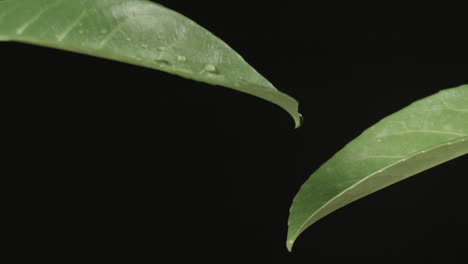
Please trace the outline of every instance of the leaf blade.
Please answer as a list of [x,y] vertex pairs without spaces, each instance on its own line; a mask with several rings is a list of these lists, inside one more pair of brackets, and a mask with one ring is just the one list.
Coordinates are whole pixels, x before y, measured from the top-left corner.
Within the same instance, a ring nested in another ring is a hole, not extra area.
[[392,184],[449,160],[468,153],[468,85],[442,91],[437,94],[416,102],[400,111],[383,119],[352,141],[319,168],[304,184],[294,199],[290,211],[287,246],[290,251],[299,234],[309,226],[330,213],[356,200]]
[[3,0],[0,4],[0,41],[16,41],[90,55],[159,70],[186,78],[210,84],[223,86],[265,99],[279,106],[289,113],[294,120],[296,127],[300,125],[301,117],[298,111],[298,104],[296,100],[278,90],[266,79],[255,70],[238,54],[224,42],[191,20],[176,12],[146,0]]

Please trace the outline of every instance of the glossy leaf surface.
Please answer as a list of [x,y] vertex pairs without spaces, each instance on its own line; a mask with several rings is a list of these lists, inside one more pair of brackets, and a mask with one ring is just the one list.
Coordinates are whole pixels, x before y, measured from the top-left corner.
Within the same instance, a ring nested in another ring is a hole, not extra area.
[[300,124],[300,115],[298,111],[298,104],[294,99],[279,91],[267,80],[256,71],[238,54],[225,43],[202,27],[180,14],[147,0],[0,0],[0,41],[14,41],[33,44],[65,50],[128,63],[160,70],[187,78],[211,84],[224,86],[268,100],[286,110],[294,119],[297,128]]
[[290,251],[299,234],[312,224],[328,214],[354,201],[378,190],[442,163],[468,153],[468,84],[460,87],[442,91],[434,95],[416,102],[396,113],[387,117],[368,129],[338,152],[315,172],[311,176],[303,185],[294,200],[290,212],[287,246]]

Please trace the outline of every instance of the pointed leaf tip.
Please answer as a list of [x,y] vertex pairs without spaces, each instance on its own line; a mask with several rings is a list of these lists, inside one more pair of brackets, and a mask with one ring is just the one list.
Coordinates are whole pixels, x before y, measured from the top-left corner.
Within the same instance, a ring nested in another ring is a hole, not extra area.
[[294,244],[294,240],[292,239],[288,239],[286,245],[288,251],[291,252],[292,252],[292,249]]
[[98,1],[80,0],[67,1],[55,0],[8,0],[0,2],[0,42],[9,40],[44,46],[90,55],[163,71],[193,80],[226,87],[253,95],[271,102],[281,107],[293,117],[296,128],[301,125],[296,101],[291,97],[275,89],[271,83],[246,62],[243,58],[224,42],[208,31],[183,15],[148,0],[102,0]]
[[442,163],[468,153],[468,84],[459,87],[445,90],[416,102],[398,112],[387,117],[368,129],[338,152],[315,172],[311,176],[302,186],[294,199],[290,210],[287,245],[288,250],[292,250],[293,243],[306,228],[325,216],[342,207],[354,201],[399,181]]

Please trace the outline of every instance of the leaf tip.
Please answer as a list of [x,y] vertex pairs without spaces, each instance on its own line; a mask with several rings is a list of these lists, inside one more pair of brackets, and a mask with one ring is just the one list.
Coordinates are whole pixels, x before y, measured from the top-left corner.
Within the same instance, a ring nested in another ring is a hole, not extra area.
[[295,125],[295,127],[296,129],[301,127],[302,126],[304,122],[304,118],[303,118],[302,114],[298,113],[297,116],[294,117]]
[[292,248],[294,244],[294,239],[288,239],[286,243],[287,250],[290,252],[292,252]]
[[292,249],[295,242],[300,233],[297,233],[295,229],[293,229],[291,225],[288,222],[288,231],[286,245],[288,251],[291,252],[292,252]]

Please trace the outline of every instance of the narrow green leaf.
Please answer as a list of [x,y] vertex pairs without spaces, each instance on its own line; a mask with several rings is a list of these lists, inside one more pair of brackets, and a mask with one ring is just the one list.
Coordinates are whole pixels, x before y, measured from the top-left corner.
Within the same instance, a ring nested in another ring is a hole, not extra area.
[[312,224],[333,211],[367,195],[399,181],[442,163],[468,153],[468,84],[460,87],[442,91],[434,95],[416,102],[396,113],[387,117],[368,129],[338,152],[315,172],[311,176],[303,185],[294,200],[290,212],[287,246],[290,251],[299,234]]
[[268,100],[286,110],[293,118],[297,128],[301,120],[296,100],[278,90],[267,80],[256,71],[238,54],[225,43],[202,27],[180,14],[147,0],[0,0],[0,41],[16,41],[50,47],[128,63],[160,70],[187,78],[211,84],[224,86]]

